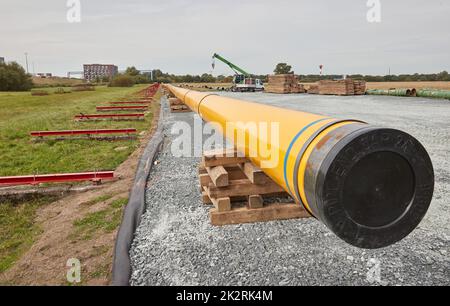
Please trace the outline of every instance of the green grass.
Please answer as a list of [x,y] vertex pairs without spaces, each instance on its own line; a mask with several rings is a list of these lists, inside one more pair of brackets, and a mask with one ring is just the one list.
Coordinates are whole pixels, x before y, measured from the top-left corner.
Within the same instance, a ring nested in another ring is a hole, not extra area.
[[[31,92],[0,92],[0,176],[90,171],[97,170],[113,170],[127,158],[139,144],[139,140],[132,140],[112,142],[80,140],[32,142],[28,132],[35,130],[52,130],[110,128],[136,128],[139,132],[150,129],[152,113],[147,115],[145,121],[113,122],[115,121],[76,123],[72,117],[81,112],[87,114],[96,112],[95,106],[105,104],[109,101],[126,100],[135,98],[136,93],[146,86],[142,85],[131,88],[118,88],[96,87],[96,91],[84,92],[75,92],[62,95],[53,94],[41,97],[31,96]],[[40,206],[53,202],[52,198],[43,198],[22,203],[0,203],[0,274],[8,269],[30,248],[41,232],[39,225],[35,223],[36,213]],[[77,223],[76,228],[79,234],[85,238],[99,230],[111,231],[118,227],[121,221],[122,207],[126,202],[125,198],[121,201],[114,201],[107,210],[91,215]],[[91,206],[111,199],[114,195],[104,195],[84,204]],[[115,151],[116,147],[127,147],[127,150]],[[52,92],[57,89],[46,89]]]
[[[119,141],[115,142],[82,140],[60,141],[32,142],[29,135],[29,131],[44,130],[86,129],[97,128],[136,128],[140,131],[149,129],[152,118],[150,113],[143,122],[134,121],[122,122],[111,121],[99,122],[74,122],[73,117],[80,113],[88,114],[96,112],[95,105],[105,105],[107,101],[126,100],[134,96],[136,92],[146,86],[142,85],[129,88],[119,88],[97,87],[95,92],[77,92],[61,95],[54,94],[41,97],[31,96],[30,92],[20,93],[0,93],[0,176],[5,176],[103,170],[113,170],[129,156],[134,151],[138,144],[138,140]],[[128,147],[127,149],[119,152],[115,151],[115,147]]]
[[75,229],[71,236],[71,240],[87,240],[91,239],[97,233],[101,232],[108,233],[113,231],[118,228],[121,222],[123,208],[127,203],[129,199],[122,198],[112,202],[107,208],[96,212],[91,213],[87,215],[83,218],[75,221],[74,224]]
[[21,204],[5,203],[0,204],[0,274],[12,266],[17,259],[32,245],[36,238],[41,232],[41,230],[35,222],[36,211],[41,206],[51,202],[55,199],[45,197]]
[[99,203],[106,201],[112,198],[115,195],[109,194],[105,194],[86,202],[79,204],[82,206],[92,206]]

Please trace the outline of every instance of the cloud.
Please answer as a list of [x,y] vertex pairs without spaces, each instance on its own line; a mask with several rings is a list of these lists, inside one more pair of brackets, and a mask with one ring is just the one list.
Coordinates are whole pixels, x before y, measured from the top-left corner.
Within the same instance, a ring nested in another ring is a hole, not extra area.
[[[366,21],[366,0],[342,0],[338,1],[318,0],[227,0],[174,0],[156,1],[134,0],[122,1],[100,0],[82,0],[82,22],[78,24],[68,24],[65,19],[67,9],[64,1],[56,0],[27,1],[23,0],[3,0],[0,15],[1,56],[23,62],[23,53],[27,51],[40,69],[62,75],[68,71],[81,69],[83,63],[114,63],[123,68],[132,64],[142,69],[157,68],[174,73],[200,74],[211,71],[211,57],[214,52],[218,52],[249,71],[259,74],[270,73],[277,62],[286,61],[293,65],[296,72],[302,74],[317,73],[319,64],[324,64],[326,73],[341,73],[386,74],[390,66],[394,73],[435,72],[450,68],[450,42],[447,38],[450,25],[450,5],[448,1],[434,0],[425,1],[415,0],[382,1],[382,23],[372,25]],[[217,62],[215,74],[231,74],[229,68]]]

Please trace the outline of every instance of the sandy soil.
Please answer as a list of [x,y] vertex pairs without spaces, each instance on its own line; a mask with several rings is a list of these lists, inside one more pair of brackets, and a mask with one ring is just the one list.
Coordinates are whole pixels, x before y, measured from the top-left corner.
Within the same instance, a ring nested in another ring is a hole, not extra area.
[[[435,82],[367,82],[367,89],[388,89],[396,88],[398,89],[403,88],[412,89],[410,88],[420,89],[424,89],[428,88],[450,90],[450,82],[442,82],[439,81]],[[316,83],[302,83],[307,90],[310,85]]]

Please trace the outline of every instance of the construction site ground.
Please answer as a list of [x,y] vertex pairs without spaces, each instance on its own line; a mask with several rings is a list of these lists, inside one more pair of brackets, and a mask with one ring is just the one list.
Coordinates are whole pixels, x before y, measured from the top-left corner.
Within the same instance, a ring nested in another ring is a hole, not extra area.
[[415,98],[372,96],[337,97],[331,96],[221,93],[222,95],[340,118],[360,119],[374,125],[397,128],[413,135],[427,148],[435,167],[436,183],[434,198],[425,219],[409,237],[390,247],[377,250],[364,250],[353,247],[340,240],[321,223],[313,219],[308,219],[216,227],[211,226],[208,213],[209,208],[202,204],[198,176],[199,157],[175,158],[171,153],[171,144],[176,136],[171,134],[172,125],[179,120],[193,125],[194,113],[168,114],[167,101],[162,100],[167,113],[164,127],[166,136],[165,144],[148,181],[147,197],[147,210],[137,231],[131,252],[133,272],[131,281],[133,285],[360,285],[450,285],[450,201],[447,196],[450,192],[450,101]]

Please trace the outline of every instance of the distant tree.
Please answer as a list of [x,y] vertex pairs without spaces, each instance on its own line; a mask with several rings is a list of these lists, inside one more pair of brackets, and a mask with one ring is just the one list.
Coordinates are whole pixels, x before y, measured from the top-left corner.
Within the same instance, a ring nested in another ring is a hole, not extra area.
[[233,76],[228,76],[223,79],[223,83],[232,83],[233,81]]
[[277,64],[275,69],[274,72],[276,75],[283,74],[289,74],[294,73],[290,70],[292,70],[292,66],[291,66],[286,63],[280,63],[278,64]]
[[135,84],[147,84],[151,82],[151,78],[150,74],[139,74],[141,75],[134,76],[134,80]]
[[119,74],[113,78],[109,84],[109,87],[132,87],[135,83],[135,81],[133,77],[129,75],[123,74]]
[[125,72],[125,74],[132,76],[136,76],[140,74],[140,71],[138,70],[133,66],[132,67],[128,67]]
[[200,82],[205,83],[214,83],[216,79],[210,74],[205,74],[207,73],[203,74],[200,78]]
[[153,70],[153,76],[155,79],[159,79],[158,78],[163,76],[163,72],[161,70],[157,69]]
[[9,63],[0,63],[0,91],[27,91],[31,89],[33,85],[32,79],[30,75],[26,73],[22,66],[15,62]]

